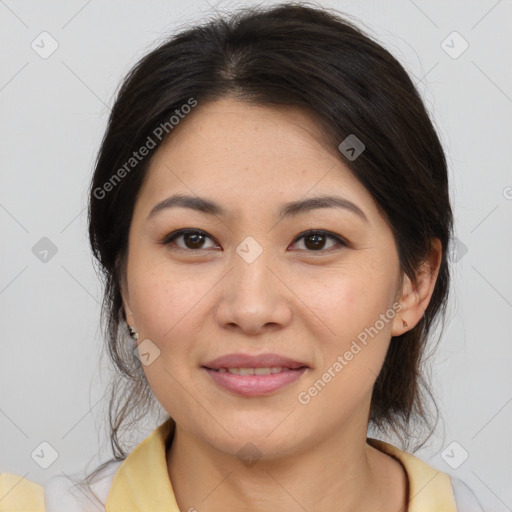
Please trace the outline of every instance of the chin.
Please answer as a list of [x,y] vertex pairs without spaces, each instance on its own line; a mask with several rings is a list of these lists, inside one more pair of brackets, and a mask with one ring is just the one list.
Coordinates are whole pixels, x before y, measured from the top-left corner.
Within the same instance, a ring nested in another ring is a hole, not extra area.
[[280,425],[282,418],[275,422],[265,422],[258,426],[245,420],[238,423],[236,430],[228,427],[229,434],[220,428],[216,430],[217,434],[214,438],[211,431],[200,433],[201,437],[213,447],[218,450],[241,459],[249,458],[260,459],[275,459],[289,454],[297,449],[305,440],[306,432],[302,433],[299,428],[292,425]]

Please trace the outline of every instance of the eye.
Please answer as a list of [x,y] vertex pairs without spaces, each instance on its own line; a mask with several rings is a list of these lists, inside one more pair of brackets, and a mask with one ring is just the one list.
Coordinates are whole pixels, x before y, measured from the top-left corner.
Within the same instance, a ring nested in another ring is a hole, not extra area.
[[[335,240],[333,241],[342,246],[348,246],[347,242],[339,236],[328,232],[323,230],[310,230],[300,235],[300,236],[295,239],[294,244],[298,241],[303,239],[304,240],[303,244],[308,252],[329,252],[324,250],[328,239]],[[328,249],[332,248],[332,244],[331,246],[326,248]]]
[[[191,250],[201,250],[211,248],[204,245],[206,240],[214,240],[206,232],[195,229],[181,229],[166,236],[160,243],[167,246],[172,244],[176,245],[178,249]],[[337,244],[343,246],[348,246],[347,242],[339,236],[323,230],[310,230],[303,233],[295,239],[292,245],[296,245],[298,241],[305,240],[303,242],[305,249],[299,248],[310,252],[326,252],[326,244],[329,239],[336,242],[327,248],[330,249]],[[182,244],[177,243],[176,240],[182,240]]]
[[[166,236],[161,242],[164,245],[177,244],[179,249],[185,249],[197,250],[208,249],[203,245],[206,239],[214,240],[203,231],[194,229],[181,229]],[[182,239],[185,245],[179,245],[174,241]]]

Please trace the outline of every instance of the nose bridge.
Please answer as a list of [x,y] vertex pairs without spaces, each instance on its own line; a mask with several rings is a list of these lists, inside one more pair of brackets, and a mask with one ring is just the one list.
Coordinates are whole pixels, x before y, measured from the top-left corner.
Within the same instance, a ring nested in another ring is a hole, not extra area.
[[289,320],[291,315],[285,294],[285,289],[275,275],[271,269],[275,266],[272,251],[269,247],[265,247],[252,237],[247,237],[235,248],[235,252],[232,256],[232,269],[228,274],[217,311],[218,321],[222,324],[236,324],[243,330],[256,332],[268,324],[286,324]]
[[248,295],[270,290],[274,285],[270,282],[275,278],[268,268],[272,266],[272,250],[267,246],[263,246],[264,241],[258,242],[253,236],[247,236],[236,248],[233,257],[234,268],[233,271],[235,282],[238,282],[237,290]]

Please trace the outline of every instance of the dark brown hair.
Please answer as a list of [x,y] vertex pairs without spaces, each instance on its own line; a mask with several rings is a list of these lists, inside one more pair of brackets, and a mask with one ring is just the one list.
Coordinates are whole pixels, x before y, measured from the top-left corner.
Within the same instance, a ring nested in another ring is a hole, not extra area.
[[399,434],[404,441],[417,437],[417,426],[432,419],[425,406],[428,388],[422,385],[422,366],[427,340],[439,317],[444,319],[449,285],[448,253],[453,221],[449,198],[446,159],[437,134],[416,88],[401,64],[385,49],[336,11],[305,4],[285,3],[265,8],[260,6],[242,9],[229,16],[217,16],[203,24],[184,29],[143,57],[129,73],[119,90],[100,149],[90,189],[89,226],[90,243],[104,281],[105,290],[102,315],[106,331],[108,352],[118,373],[111,390],[109,419],[114,460],[123,460],[127,454],[118,435],[124,425],[137,423],[156,403],[138,359],[132,353],[133,345],[128,341],[120,288],[133,208],[151,157],[161,144],[159,139],[148,156],[124,173],[119,173],[134,151],[146,144],[149,137],[192,98],[200,105],[229,95],[257,105],[294,107],[306,110],[316,120],[334,150],[351,133],[365,144],[365,150],[353,161],[338,150],[339,157],[371,194],[394,234],[401,268],[412,280],[430,252],[432,237],[439,238],[443,247],[442,261],[431,300],[419,323],[403,335],[392,338],[384,364],[374,386],[370,415],[370,425],[383,432]]

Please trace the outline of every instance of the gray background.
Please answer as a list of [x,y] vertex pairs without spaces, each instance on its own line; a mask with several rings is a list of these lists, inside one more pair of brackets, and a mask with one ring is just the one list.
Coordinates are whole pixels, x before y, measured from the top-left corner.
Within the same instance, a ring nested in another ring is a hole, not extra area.
[[[115,91],[122,77],[138,59],[176,27],[201,19],[217,10],[228,11],[243,2],[171,1],[0,1],[0,224],[2,232],[0,290],[1,357],[0,362],[0,471],[15,473],[41,484],[54,474],[77,472],[107,458],[105,387],[110,376],[106,357],[101,358],[102,344],[99,322],[101,287],[93,267],[86,236],[86,191]],[[512,1],[379,1],[320,2],[351,15],[397,57],[415,79],[434,118],[447,153],[458,237],[448,324],[432,361],[432,378],[443,420],[430,444],[416,453],[430,464],[466,481],[490,511],[512,510],[512,443],[510,433],[512,414],[512,272],[512,174],[510,168],[512,101]],[[36,463],[34,452],[51,456],[52,450],[41,442],[48,442],[59,455],[46,470]],[[142,441],[156,425],[149,419],[133,442]],[[45,59],[39,53],[51,50],[52,38],[59,47]],[[52,36],[39,36],[44,30]]]

